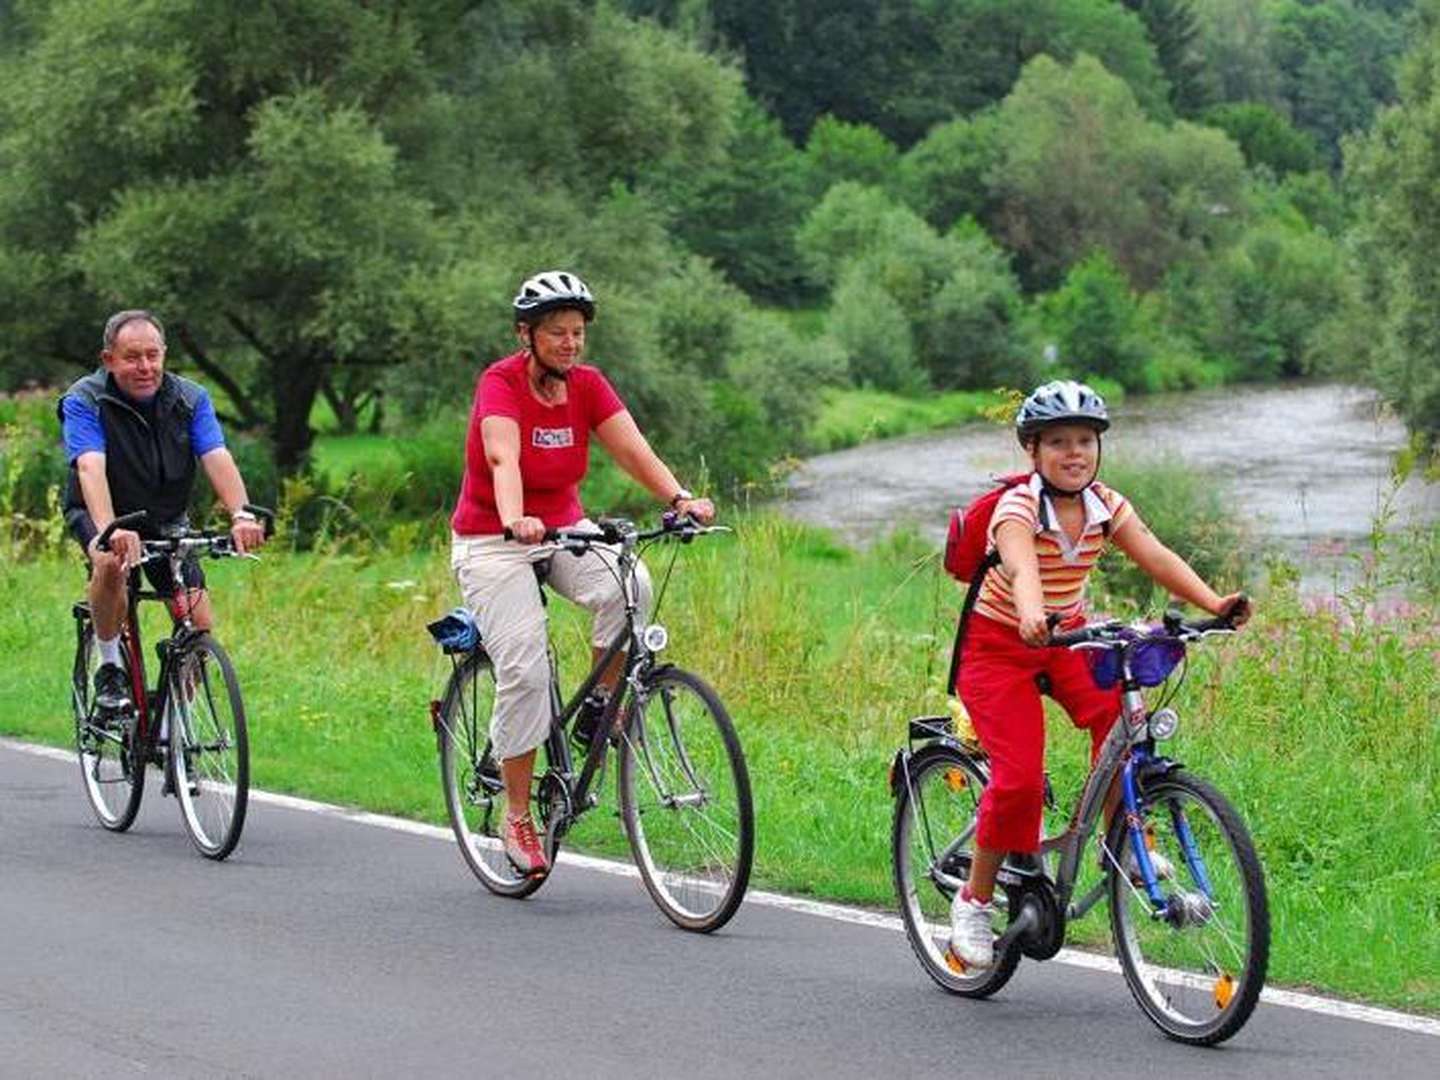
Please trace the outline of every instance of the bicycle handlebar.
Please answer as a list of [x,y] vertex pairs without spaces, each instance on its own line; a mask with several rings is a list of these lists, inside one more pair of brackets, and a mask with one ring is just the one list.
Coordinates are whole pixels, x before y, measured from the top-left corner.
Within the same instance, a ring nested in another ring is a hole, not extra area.
[[[725,526],[703,526],[692,515],[667,511],[661,515],[661,523],[656,529],[639,531],[632,522],[622,519],[601,519],[596,529],[546,528],[542,540],[576,551],[586,550],[594,544],[628,545],[672,535],[683,543],[689,543],[697,536],[719,531],[729,531]],[[515,540],[512,529],[507,526],[503,532],[504,540]]]
[[[233,549],[233,541],[229,533],[214,533],[187,530],[175,536],[156,539],[142,539],[142,549],[154,555],[180,550],[183,545],[192,550],[204,548],[216,557],[236,554]],[[109,523],[99,535],[95,545],[99,551],[110,551],[110,539],[115,531],[144,523],[149,517],[148,511],[140,510],[120,516]],[[267,539],[273,536],[275,517],[274,512],[264,507],[247,503],[242,508],[256,516],[262,524]]]
[[[1194,640],[1214,633],[1230,633],[1236,631],[1235,616],[1248,605],[1248,598],[1242,594],[1241,600],[1227,613],[1204,620],[1190,622],[1183,619],[1179,612],[1172,610],[1165,613],[1161,624],[1166,635],[1180,641]],[[1092,624],[1069,631],[1051,632],[1048,644],[1052,647],[1072,647],[1089,645],[1118,646],[1131,640],[1121,634],[1127,627],[1116,619],[1102,623]]]

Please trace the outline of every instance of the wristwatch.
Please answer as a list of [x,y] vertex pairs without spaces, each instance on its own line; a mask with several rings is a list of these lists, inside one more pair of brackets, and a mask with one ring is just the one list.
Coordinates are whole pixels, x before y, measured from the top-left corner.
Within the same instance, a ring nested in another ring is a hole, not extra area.
[[693,500],[695,497],[692,492],[682,487],[669,499],[669,506],[675,508],[679,502],[684,501]]
[[232,523],[240,521],[257,522],[258,520],[255,514],[248,510],[242,508],[231,512],[231,517]]

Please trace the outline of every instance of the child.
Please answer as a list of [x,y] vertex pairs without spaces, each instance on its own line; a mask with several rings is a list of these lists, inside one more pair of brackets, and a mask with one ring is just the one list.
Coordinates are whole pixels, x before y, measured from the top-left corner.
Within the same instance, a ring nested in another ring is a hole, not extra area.
[[1064,630],[1083,624],[1084,581],[1109,539],[1167,591],[1213,614],[1227,614],[1240,626],[1250,615],[1243,593],[1220,597],[1179,557],[1152,535],[1125,497],[1097,482],[1102,433],[1110,426],[1105,403],[1090,387],[1071,381],[1054,381],[1038,388],[1019,406],[1016,434],[1035,466],[1029,481],[1009,489],[996,504],[989,528],[988,546],[998,550],[1000,561],[984,578],[964,636],[957,689],[991,763],[991,777],[982,797],[970,877],[953,901],[951,951],[968,967],[983,968],[993,964],[992,897],[997,869],[1008,852],[1035,853],[1041,825],[1045,720],[1036,675],[1047,675],[1050,695],[1065,708],[1075,726],[1089,730],[1095,754],[1120,711],[1120,689],[1098,689],[1082,656],[1070,650],[1043,648],[1049,639],[1048,616],[1057,615]]

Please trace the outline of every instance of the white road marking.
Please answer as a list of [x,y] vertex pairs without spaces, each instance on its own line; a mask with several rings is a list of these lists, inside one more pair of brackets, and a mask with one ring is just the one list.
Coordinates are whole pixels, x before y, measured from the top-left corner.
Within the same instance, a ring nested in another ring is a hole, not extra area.
[[[1276,988],[1266,987],[1260,995],[1264,1003],[1440,1037],[1440,1019]],[[252,801],[452,843],[455,835],[449,828],[338,806],[304,798],[252,789],[249,797]],[[745,902],[827,919],[904,933],[900,917],[811,899],[752,889],[746,892]],[[562,864],[623,877],[638,878],[638,871],[632,864],[562,851],[558,860]],[[1062,949],[1054,959],[1067,965],[1119,975],[1119,963],[1113,958],[1071,949]],[[74,761],[74,752],[0,737],[0,747],[61,761]]]

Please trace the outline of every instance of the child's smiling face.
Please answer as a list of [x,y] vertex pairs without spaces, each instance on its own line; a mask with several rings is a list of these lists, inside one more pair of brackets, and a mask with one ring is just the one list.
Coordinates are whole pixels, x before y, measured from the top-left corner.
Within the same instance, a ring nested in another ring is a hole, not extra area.
[[1079,491],[1095,479],[1099,459],[1100,441],[1098,432],[1090,426],[1081,424],[1063,424],[1044,428],[1031,445],[1031,455],[1036,469],[1049,484],[1063,491]]

